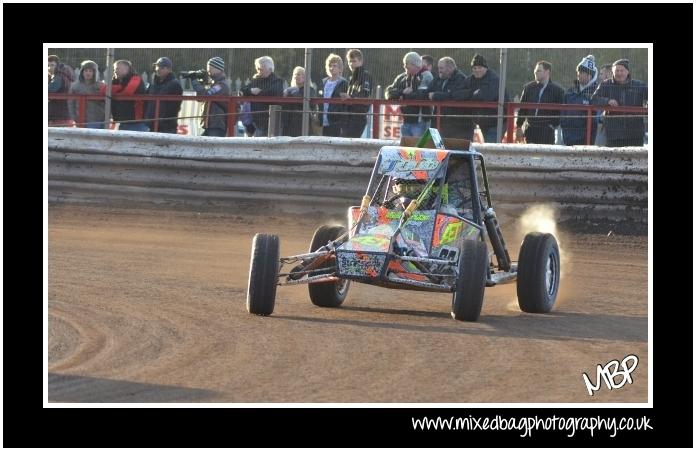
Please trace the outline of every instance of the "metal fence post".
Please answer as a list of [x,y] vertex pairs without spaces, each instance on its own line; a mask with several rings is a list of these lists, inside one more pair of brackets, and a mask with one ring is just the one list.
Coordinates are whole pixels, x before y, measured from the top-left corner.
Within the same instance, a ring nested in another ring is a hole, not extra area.
[[281,105],[269,105],[269,117],[268,128],[267,132],[269,137],[275,136],[279,136],[280,132],[279,128],[281,124],[280,117]]
[[587,110],[586,131],[586,145],[592,145],[591,139],[592,119],[594,111],[590,109]]
[[[110,129],[111,107],[112,81],[113,77],[111,76],[106,77],[107,81],[106,94],[105,104],[105,108],[104,129],[108,130]],[[114,48],[109,48],[111,49],[107,49],[107,62],[106,60],[107,72],[112,68],[114,55]]]
[[302,136],[309,136],[310,112],[311,108],[310,108],[311,80],[311,69],[312,49],[306,47],[305,52],[305,80],[302,107],[303,112],[302,117],[302,126],[301,130]]
[[[497,121],[497,137],[496,142],[501,143],[503,131],[503,105],[505,97],[506,78],[507,66],[507,48],[500,48],[500,73],[498,98]],[[507,119],[511,121],[511,118]]]
[[[379,139],[380,131],[379,121],[381,110],[381,106],[376,102],[372,104],[372,113],[371,117],[372,125],[372,130],[371,139]],[[381,85],[377,85],[375,99],[381,99],[382,95],[382,89]]]

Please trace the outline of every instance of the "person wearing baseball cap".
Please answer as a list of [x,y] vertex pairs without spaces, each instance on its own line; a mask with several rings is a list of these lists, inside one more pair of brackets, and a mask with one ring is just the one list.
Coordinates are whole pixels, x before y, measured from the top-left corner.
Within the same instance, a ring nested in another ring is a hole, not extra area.
[[[145,118],[149,120],[149,124],[150,130],[162,133],[177,134],[178,117],[181,105],[181,100],[174,101],[160,101],[159,115],[155,121],[156,101],[148,101],[145,108]],[[148,87],[146,93],[153,95],[183,95],[183,90],[179,81],[172,72],[172,62],[170,58],[166,57],[161,57],[153,64],[155,71],[153,81]]]

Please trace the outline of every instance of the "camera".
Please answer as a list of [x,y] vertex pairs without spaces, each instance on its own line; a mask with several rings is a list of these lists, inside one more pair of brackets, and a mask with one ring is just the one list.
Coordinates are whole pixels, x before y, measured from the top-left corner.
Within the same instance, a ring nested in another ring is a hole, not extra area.
[[208,74],[206,70],[202,69],[201,70],[191,71],[184,71],[179,73],[180,77],[187,79],[192,79],[207,80],[208,78]]

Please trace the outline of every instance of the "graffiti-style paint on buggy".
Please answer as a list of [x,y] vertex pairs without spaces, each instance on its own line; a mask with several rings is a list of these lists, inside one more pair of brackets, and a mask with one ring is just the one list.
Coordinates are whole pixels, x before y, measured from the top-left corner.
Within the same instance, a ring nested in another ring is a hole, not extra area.
[[[433,211],[417,211],[396,239],[396,248],[411,249],[413,255],[420,257],[442,258],[454,261],[458,256],[458,252],[464,239],[479,239],[479,229],[464,220],[444,214],[435,215]],[[387,252],[391,238],[398,225],[398,220],[401,216],[401,212],[393,210],[388,210],[383,207],[370,207],[363,218],[362,222],[355,230],[347,242],[340,246],[339,250],[352,251]],[[408,277],[423,272],[417,266],[409,262],[398,262],[390,260],[388,270],[399,271],[401,277]],[[361,210],[357,207],[352,207],[349,211],[349,229],[352,229],[354,222],[358,220]],[[419,276],[416,280],[421,280],[423,276]]]
[[384,264],[386,260],[386,254],[382,253],[356,252],[342,252],[336,254],[337,260],[337,264],[340,272],[346,276],[358,277],[375,278],[379,277],[383,270]]
[[560,280],[560,255],[554,235],[535,232],[526,235],[520,250],[519,267],[527,269],[518,272],[518,264],[510,259],[492,204],[483,155],[470,148],[467,141],[442,139],[436,129],[429,129],[418,141],[402,138],[401,146],[386,146],[381,149],[360,206],[348,209],[349,229],[336,225],[323,225],[316,230],[311,241],[309,252],[280,258],[278,235],[258,234],[254,237],[247,295],[247,310],[256,315],[270,315],[274,309],[276,286],[308,283],[311,302],[322,307],[339,307],[345,300],[351,280],[390,288],[452,293],[452,316],[459,320],[476,321],[480,315],[485,287],[518,280],[517,294],[521,310],[534,313],[549,312],[554,305]]
[[411,180],[425,180],[431,178],[441,162],[447,157],[448,151],[422,149],[409,147],[389,146],[384,146],[380,152],[380,159],[379,174],[386,175],[393,177]]

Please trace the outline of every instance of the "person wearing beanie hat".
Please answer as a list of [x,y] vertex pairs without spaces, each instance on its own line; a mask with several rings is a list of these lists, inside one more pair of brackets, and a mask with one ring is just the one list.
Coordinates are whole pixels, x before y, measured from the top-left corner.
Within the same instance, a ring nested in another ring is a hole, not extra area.
[[598,75],[597,69],[595,61],[595,57],[592,55],[588,55],[583,58],[576,68],[577,72],[582,72],[590,74],[591,78],[590,82],[594,82]]
[[[629,63],[628,59],[619,59],[612,64],[613,77],[601,83],[599,87],[592,97],[592,104],[612,106],[643,106],[648,97],[648,86],[643,82],[632,78],[630,74]],[[608,147],[635,146],[642,146],[644,142],[644,126],[643,117],[627,117],[637,113],[605,111],[605,116],[604,120]]]
[[[489,69],[485,59],[481,54],[476,54],[471,60],[472,73],[469,79],[471,94],[471,101],[491,102],[498,101],[500,80],[498,75],[493,69]],[[474,118],[474,122],[480,127],[485,143],[493,143],[497,142],[497,109],[489,108],[473,110],[478,114],[482,115]],[[509,101],[507,90],[505,90],[505,102]],[[503,119],[503,130],[505,129],[506,119]]]
[[[149,125],[150,129],[154,132],[176,134],[178,126],[178,116],[182,100],[175,100],[171,101],[160,101],[159,114],[155,119],[155,114],[157,105],[155,101],[147,101],[145,109],[145,118],[150,120]],[[183,90],[181,84],[172,72],[172,62],[170,58],[166,57],[160,57],[154,64],[155,70],[155,74],[152,81],[147,88],[147,94],[158,95],[183,95]]]
[[[597,81],[598,73],[593,54],[589,55],[582,59],[576,68],[576,78],[573,82],[572,86],[565,92],[563,104],[576,104],[589,105],[590,103],[592,94],[596,91],[598,85]],[[594,142],[598,126],[598,117],[595,115],[592,121],[591,134],[591,138],[589,143],[586,142],[587,127],[586,111],[581,110],[567,110],[561,112],[561,119],[560,124],[562,129],[564,144],[568,146],[576,145],[591,144]]]
[[[226,78],[224,60],[217,56],[207,60],[207,70],[212,84],[208,87],[204,86],[198,79],[191,79],[191,86],[196,92],[197,96],[229,96],[231,92],[229,83]],[[208,136],[225,137],[227,134],[227,118],[228,110],[226,101],[215,102],[209,101],[204,101],[200,124],[203,131],[202,136]]]
[[627,59],[619,59],[612,64],[613,67],[618,65],[623,66],[626,70],[630,72],[629,64],[629,60]]
[[483,56],[477,53],[472,59],[471,63],[471,67],[479,66],[482,67],[488,68],[487,62]]
[[220,57],[215,56],[217,57],[210,58],[207,63],[207,65],[216,69],[217,69],[222,72],[225,72],[225,65],[224,60]]
[[[78,79],[71,85],[69,93],[73,94],[90,95],[99,95],[101,87],[105,84],[99,78],[98,64],[90,60],[86,60],[81,63]],[[79,101],[75,99],[70,99],[68,103],[71,118],[81,127],[96,129],[103,129],[105,116],[104,100],[87,100],[86,107],[84,115],[84,125],[80,123]]]
[[626,59],[622,59],[615,61],[612,65],[613,78],[616,83],[622,84],[627,82],[630,76],[629,61]]

